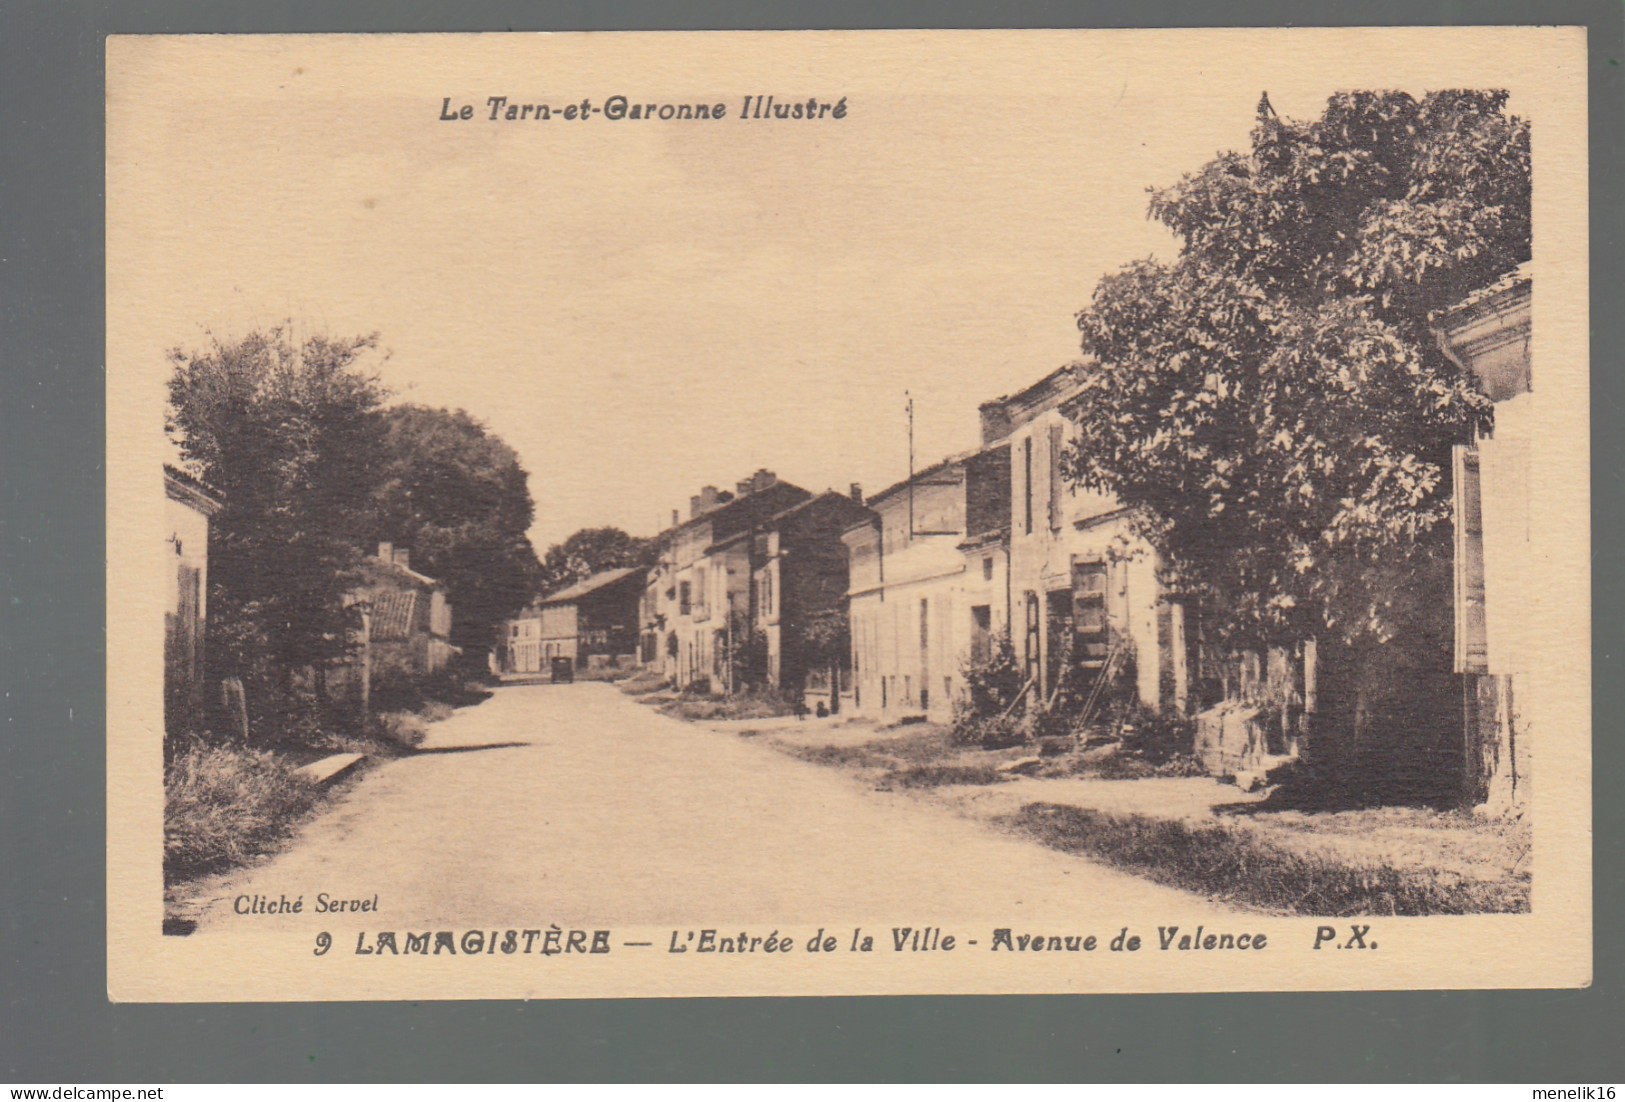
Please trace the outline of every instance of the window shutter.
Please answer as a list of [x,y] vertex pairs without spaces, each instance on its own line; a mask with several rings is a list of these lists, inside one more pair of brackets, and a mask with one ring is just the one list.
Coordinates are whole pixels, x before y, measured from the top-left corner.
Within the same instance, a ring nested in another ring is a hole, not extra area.
[[1048,457],[1049,465],[1048,522],[1052,531],[1059,531],[1062,525],[1062,491],[1063,483],[1061,461],[1064,444],[1064,427],[1060,424],[1051,424],[1048,433],[1049,453]]
[[1485,599],[1485,573],[1480,462],[1478,451],[1473,446],[1457,445],[1453,448],[1453,470],[1455,629],[1455,672],[1480,674],[1488,672],[1488,662]]

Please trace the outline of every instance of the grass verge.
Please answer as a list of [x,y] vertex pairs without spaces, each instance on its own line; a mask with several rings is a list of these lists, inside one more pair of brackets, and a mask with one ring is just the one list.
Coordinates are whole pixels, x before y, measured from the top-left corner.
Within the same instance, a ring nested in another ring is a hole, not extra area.
[[1529,876],[1511,872],[1494,879],[1475,879],[1447,869],[1397,866],[1380,862],[1350,863],[1312,852],[1298,853],[1231,822],[1208,825],[1045,803],[1031,803],[1006,822],[1058,850],[1092,857],[1162,884],[1276,911],[1315,916],[1335,916],[1525,913],[1529,910]]
[[295,773],[295,767],[287,758],[271,751],[194,744],[175,756],[166,769],[164,871],[167,884],[237,865],[272,849],[316,805],[318,787]]
[[965,766],[921,765],[890,771],[880,778],[881,787],[918,788],[928,788],[953,785],[989,785],[1007,782],[1009,777],[998,772],[991,766]]
[[759,719],[787,716],[795,714],[793,703],[774,693],[765,691],[740,694],[732,697],[692,696],[683,695],[659,705],[659,710],[664,714],[691,721]]

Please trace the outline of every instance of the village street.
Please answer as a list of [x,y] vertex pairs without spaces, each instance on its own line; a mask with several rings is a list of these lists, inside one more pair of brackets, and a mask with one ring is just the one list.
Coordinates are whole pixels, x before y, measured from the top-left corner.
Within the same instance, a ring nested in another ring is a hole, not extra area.
[[[606,684],[503,686],[492,698],[433,726],[420,752],[375,767],[303,829],[278,857],[209,885],[194,912],[201,920],[196,937],[245,925],[320,930],[333,916],[314,912],[319,897],[378,901],[366,925],[402,922],[445,928],[540,924],[789,923],[990,921],[1005,924],[1044,920],[1076,925],[1156,909],[1174,916],[1197,905],[1210,915],[1216,904],[1051,850],[902,795],[874,791],[846,773],[796,759],[755,740],[662,716]],[[304,902],[299,915],[241,914],[255,898]]]

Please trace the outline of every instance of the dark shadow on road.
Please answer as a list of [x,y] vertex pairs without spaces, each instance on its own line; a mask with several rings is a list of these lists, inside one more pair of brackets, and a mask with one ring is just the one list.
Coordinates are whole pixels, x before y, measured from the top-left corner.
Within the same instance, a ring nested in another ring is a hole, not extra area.
[[510,741],[485,744],[427,748],[415,748],[409,751],[407,756],[412,756],[461,753],[502,748],[527,747],[534,744],[528,742]]

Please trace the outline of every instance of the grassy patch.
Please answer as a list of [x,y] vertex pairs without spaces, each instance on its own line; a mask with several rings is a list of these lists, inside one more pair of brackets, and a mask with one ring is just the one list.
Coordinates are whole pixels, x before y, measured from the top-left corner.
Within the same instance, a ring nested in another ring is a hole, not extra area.
[[887,772],[881,779],[882,786],[908,788],[927,788],[954,785],[988,785],[1006,782],[1010,778],[988,765],[919,765]]
[[805,760],[826,765],[879,772],[879,781],[905,787],[930,787],[955,784],[992,784],[1010,778],[997,772],[995,767],[1024,753],[1020,748],[992,751],[963,745],[952,728],[929,724],[919,724],[887,729],[896,732],[858,744],[787,746],[783,749]]
[[575,681],[623,682],[629,680],[641,672],[640,667],[630,665],[624,666],[612,666],[606,665],[594,667],[590,665],[586,667],[578,667],[574,672]]
[[1090,777],[1106,780],[1135,780],[1160,777],[1204,777],[1209,775],[1197,759],[1189,755],[1174,755],[1162,761],[1154,761],[1110,746],[1105,752],[1074,755],[1052,759],[1038,775]]
[[318,787],[294,773],[295,766],[282,756],[269,751],[196,744],[176,755],[165,770],[165,835],[164,868],[167,883],[241,863],[274,847],[316,803]]
[[705,695],[682,695],[659,706],[659,710],[664,714],[691,721],[703,721],[774,718],[796,714],[793,703],[772,692],[742,693],[732,697],[716,697]]
[[1454,869],[1373,861],[1348,861],[1315,849],[1300,852],[1232,821],[1209,825],[1106,812],[1049,803],[1033,803],[1009,820],[1011,825],[1062,851],[1090,856],[1164,884],[1277,911],[1316,916],[1333,916],[1522,913],[1529,910],[1529,873],[1505,867],[1499,877],[1481,880]]
[[635,671],[631,676],[617,682],[619,688],[625,693],[638,696],[670,689],[672,684],[654,668],[646,668]]

